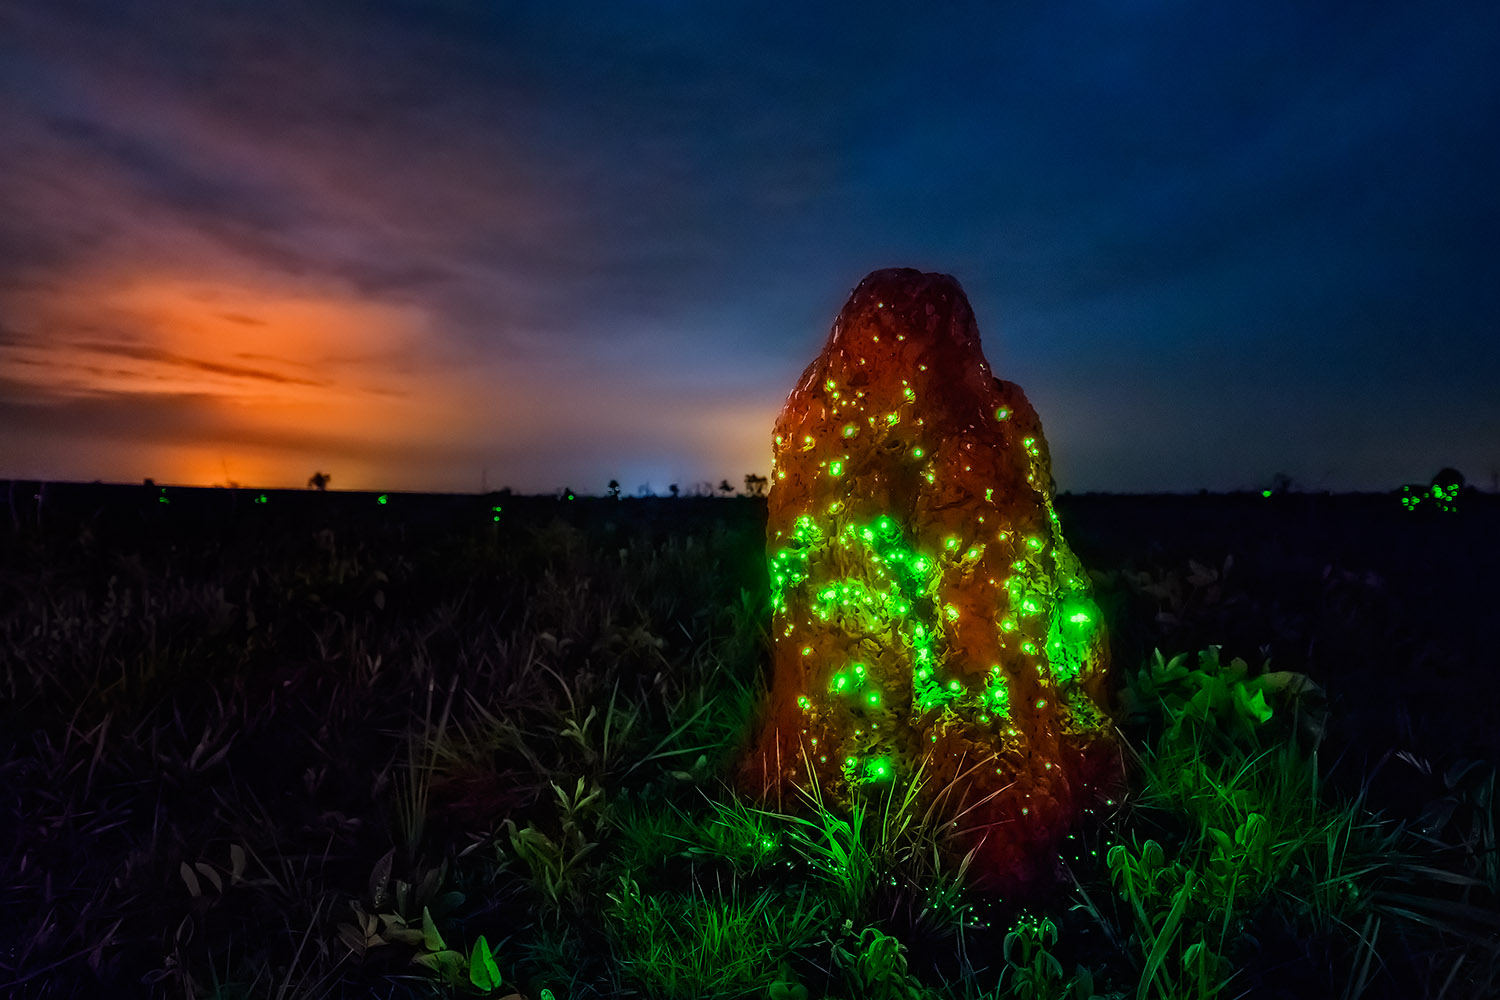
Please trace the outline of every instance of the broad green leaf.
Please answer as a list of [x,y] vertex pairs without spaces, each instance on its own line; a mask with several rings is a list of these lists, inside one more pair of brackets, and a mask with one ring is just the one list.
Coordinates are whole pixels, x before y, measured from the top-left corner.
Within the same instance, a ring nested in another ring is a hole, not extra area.
[[501,975],[485,937],[481,935],[476,942],[470,954],[469,976],[471,984],[482,992],[489,993],[501,985]]
[[435,924],[427,907],[423,907],[422,936],[424,948],[431,952],[443,952],[447,947]]
[[1262,724],[1270,720],[1273,715],[1273,711],[1266,701],[1263,691],[1258,689],[1251,695],[1244,686],[1235,686],[1235,698],[1237,706],[1245,717],[1255,720],[1258,724]]

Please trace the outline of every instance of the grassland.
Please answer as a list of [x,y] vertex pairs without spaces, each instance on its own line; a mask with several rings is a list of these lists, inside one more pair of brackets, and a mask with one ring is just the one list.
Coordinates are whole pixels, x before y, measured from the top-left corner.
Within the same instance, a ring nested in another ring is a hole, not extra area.
[[1112,633],[1132,792],[1067,842],[1052,895],[1022,903],[976,892],[944,854],[945,833],[894,789],[840,815],[812,800],[782,814],[736,799],[723,782],[761,693],[766,659],[763,506],[752,500],[573,501],[268,494],[80,487],[21,510],[0,533],[0,993],[15,996],[313,997],[414,996],[729,998],[1488,997],[1500,992],[1495,815],[1496,663],[1483,626],[1493,609],[1496,512],[1477,505],[1447,519],[1410,517],[1387,498],[1062,498],[1063,524],[1095,578]]

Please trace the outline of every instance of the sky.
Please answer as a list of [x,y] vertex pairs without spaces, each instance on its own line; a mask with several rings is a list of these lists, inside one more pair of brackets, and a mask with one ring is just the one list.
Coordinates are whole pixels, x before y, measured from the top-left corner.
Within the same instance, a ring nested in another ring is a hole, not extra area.
[[1387,490],[1452,465],[1486,488],[1500,467],[1500,3],[1359,2],[799,3],[214,0],[0,0],[0,478],[299,487],[318,469],[341,489],[602,493],[612,478],[629,494],[768,473],[773,419],[855,284],[874,268],[908,266],[954,274],[968,291],[991,367],[1024,387],[1044,421],[1059,490],[1132,492],[1260,489],[1281,472],[1305,489]]

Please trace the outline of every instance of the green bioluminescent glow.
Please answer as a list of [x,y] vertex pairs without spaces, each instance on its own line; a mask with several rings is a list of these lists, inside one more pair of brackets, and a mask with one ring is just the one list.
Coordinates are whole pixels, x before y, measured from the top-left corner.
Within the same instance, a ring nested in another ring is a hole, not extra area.
[[[995,377],[977,350],[977,332],[950,278],[893,270],[868,279],[910,282],[933,302],[855,295],[820,357],[797,386],[777,422],[768,540],[774,662],[771,706],[738,773],[744,786],[764,796],[821,787],[843,808],[857,802],[860,784],[921,775],[910,792],[931,805],[937,787],[963,783],[975,829],[996,830],[983,849],[1003,868],[1013,845],[1050,838],[1085,795],[1096,761],[1076,758],[1079,748],[1111,737],[1107,719],[1085,711],[1100,697],[1108,647],[1085,573],[1066,543],[1052,499],[1052,470],[1039,419],[1018,386]],[[1023,809],[1043,818],[1023,822]]]
[[1456,513],[1462,487],[1455,484],[1444,485],[1439,482],[1426,487],[1411,485],[1403,486],[1398,497],[1404,510],[1413,511],[1421,509],[1447,513]]

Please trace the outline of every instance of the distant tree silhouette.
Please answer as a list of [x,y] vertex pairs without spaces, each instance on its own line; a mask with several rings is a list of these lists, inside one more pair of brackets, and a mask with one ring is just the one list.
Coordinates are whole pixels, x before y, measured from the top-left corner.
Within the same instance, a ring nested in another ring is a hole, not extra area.
[[669,485],[669,492],[671,497],[675,499],[679,497],[680,490],[678,484],[673,483]]
[[727,497],[733,494],[734,489],[725,478],[725,480],[721,480],[718,490]]
[[764,497],[769,484],[768,478],[754,474],[747,474],[744,478],[746,494],[753,497]]
[[618,500],[620,496],[620,485],[617,480],[611,479],[608,484],[608,495],[609,499]]
[[308,488],[320,491],[326,491],[328,483],[331,481],[331,475],[317,470],[308,480]]

